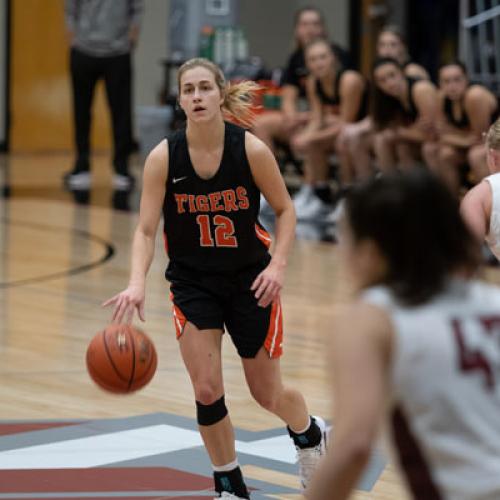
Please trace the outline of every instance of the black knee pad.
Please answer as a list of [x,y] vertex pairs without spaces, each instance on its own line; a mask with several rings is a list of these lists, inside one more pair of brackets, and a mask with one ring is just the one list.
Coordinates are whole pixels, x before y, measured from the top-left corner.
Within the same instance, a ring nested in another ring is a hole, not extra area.
[[207,426],[215,424],[223,419],[228,413],[227,408],[225,404],[225,398],[223,395],[220,399],[209,405],[205,405],[197,401],[196,400],[197,414],[197,420],[199,425]]

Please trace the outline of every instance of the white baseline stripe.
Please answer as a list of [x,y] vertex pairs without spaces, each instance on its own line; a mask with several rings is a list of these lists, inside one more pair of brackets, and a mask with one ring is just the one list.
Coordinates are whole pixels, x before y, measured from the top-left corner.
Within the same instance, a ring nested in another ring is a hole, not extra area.
[[[202,440],[198,432],[164,424],[70,440],[9,450],[0,452],[0,470],[17,469],[63,469],[96,467],[134,459],[203,446]],[[238,452],[288,463],[295,463],[295,450],[292,442],[288,435],[284,434],[276,437],[248,442],[236,441],[236,448]]]
[[142,428],[99,435],[4,451],[0,453],[0,469],[45,469],[84,468],[97,466],[195,447],[204,445],[198,432],[167,425],[156,425]]

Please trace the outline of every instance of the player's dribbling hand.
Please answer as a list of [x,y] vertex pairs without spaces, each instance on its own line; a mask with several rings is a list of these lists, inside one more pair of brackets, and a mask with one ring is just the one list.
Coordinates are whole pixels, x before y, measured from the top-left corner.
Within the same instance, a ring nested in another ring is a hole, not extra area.
[[135,309],[137,309],[138,315],[141,321],[145,321],[144,309],[145,297],[144,287],[133,285],[129,285],[126,289],[103,303],[101,307],[114,306],[112,317],[112,323],[121,323],[125,320],[126,323],[131,324]]
[[278,297],[283,285],[284,279],[284,271],[285,267],[271,262],[257,277],[254,281],[250,289],[255,292],[255,296],[258,301],[258,305],[264,308],[268,306]]

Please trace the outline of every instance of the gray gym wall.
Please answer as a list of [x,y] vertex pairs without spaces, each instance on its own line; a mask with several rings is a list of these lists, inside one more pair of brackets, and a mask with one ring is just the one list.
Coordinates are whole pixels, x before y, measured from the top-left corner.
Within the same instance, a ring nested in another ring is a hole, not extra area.
[[249,40],[250,53],[261,57],[269,67],[283,67],[289,54],[294,49],[293,38],[293,19],[295,11],[302,6],[310,5],[318,7],[324,14],[327,23],[328,33],[333,40],[348,49],[349,31],[349,0],[242,0],[240,6],[241,10],[240,21]]
[[167,57],[168,51],[166,34],[170,0],[146,0],[141,32],[139,41],[134,58],[134,105],[145,106],[158,104],[158,95],[162,88],[164,72],[161,60]]
[[[250,54],[260,56],[269,67],[282,67],[293,48],[293,15],[296,9],[304,5],[313,5],[319,7],[324,13],[327,22],[329,34],[338,43],[348,49],[349,31],[349,0],[240,0],[240,22],[249,41]],[[167,39],[167,23],[170,4],[170,0],[146,0],[145,10],[140,41],[135,56],[135,93],[135,105],[153,105],[157,103],[158,94],[163,84],[163,68],[160,61],[168,55]],[[205,1],[203,0],[185,0],[189,1]]]

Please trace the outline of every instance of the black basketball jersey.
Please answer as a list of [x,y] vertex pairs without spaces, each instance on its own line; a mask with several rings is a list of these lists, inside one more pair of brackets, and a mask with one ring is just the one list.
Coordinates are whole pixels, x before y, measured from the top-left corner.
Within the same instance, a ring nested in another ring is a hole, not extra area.
[[[329,106],[334,114],[338,114],[341,104],[340,83],[345,70],[341,69],[336,72],[336,74],[334,83],[333,96],[330,97],[325,91],[319,79],[316,79],[315,84],[315,91],[322,104]],[[366,116],[368,107],[368,96],[367,87],[365,86],[361,99],[358,112],[355,121],[360,121]]]
[[344,71],[340,70],[336,72],[334,84],[334,90],[332,98],[326,93],[319,79],[316,79],[315,83],[315,87],[316,93],[323,104],[329,105],[338,108],[341,102],[340,91],[340,82],[342,75]]
[[224,148],[219,168],[210,179],[202,179],[196,172],[191,162],[185,129],[177,131],[168,136],[169,157],[169,167],[165,198],[163,206],[165,245],[171,263],[206,272],[223,273],[236,271],[259,262],[269,261],[270,236],[260,223],[258,217],[260,206],[260,193],[253,179],[245,148],[245,130],[241,127],[225,122]]
[[[453,103],[449,98],[445,97],[443,105],[443,110],[448,122],[458,129],[467,130],[471,126],[469,117],[464,107],[465,95],[460,103],[460,118],[456,119],[453,113]],[[499,116],[500,108],[500,98],[497,98],[497,106],[490,116],[489,125],[493,124]],[[466,93],[469,91],[467,89]]]
[[455,127],[461,129],[468,129],[470,126],[470,121],[468,116],[463,106],[463,99],[460,103],[460,118],[456,120],[453,110],[453,104],[450,98],[445,97],[444,102],[443,110],[446,117],[449,122]]
[[413,94],[413,86],[421,79],[410,77],[406,77],[408,84],[408,108],[404,107],[400,101],[399,103],[400,109],[400,113],[404,123],[411,124],[415,122],[418,116],[418,110],[414,101]]

